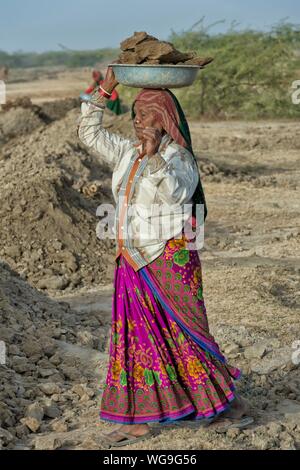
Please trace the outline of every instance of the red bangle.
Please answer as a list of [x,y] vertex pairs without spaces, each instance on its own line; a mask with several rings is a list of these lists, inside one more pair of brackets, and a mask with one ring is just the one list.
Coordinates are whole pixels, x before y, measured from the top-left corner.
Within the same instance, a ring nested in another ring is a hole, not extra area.
[[109,99],[111,96],[111,94],[110,94],[104,90],[101,86],[101,84],[98,89],[99,94],[102,96],[104,96],[104,97]]

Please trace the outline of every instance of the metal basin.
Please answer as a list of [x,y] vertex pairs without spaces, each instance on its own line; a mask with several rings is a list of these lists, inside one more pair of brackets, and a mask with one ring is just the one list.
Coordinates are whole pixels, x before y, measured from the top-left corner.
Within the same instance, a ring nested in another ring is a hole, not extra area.
[[191,85],[195,80],[198,70],[204,68],[204,67],[196,65],[176,65],[132,64],[109,64],[113,69],[116,78],[119,83],[127,86],[139,88],[178,88]]

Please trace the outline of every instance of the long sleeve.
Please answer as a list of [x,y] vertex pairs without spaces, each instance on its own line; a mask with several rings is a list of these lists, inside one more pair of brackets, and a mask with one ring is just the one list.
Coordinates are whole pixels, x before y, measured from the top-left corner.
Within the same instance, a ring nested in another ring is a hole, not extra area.
[[78,121],[77,133],[80,140],[86,145],[101,154],[107,163],[114,167],[122,156],[132,145],[132,141],[124,138],[114,133],[107,131],[102,124],[106,100],[101,98],[94,102],[83,102],[81,105],[81,115]]
[[181,205],[189,202],[197,186],[199,179],[198,167],[193,157],[190,153],[177,151],[167,163],[159,153],[150,158],[143,176],[149,180],[153,185],[157,186],[157,195],[161,200],[162,202],[170,205],[177,204]]

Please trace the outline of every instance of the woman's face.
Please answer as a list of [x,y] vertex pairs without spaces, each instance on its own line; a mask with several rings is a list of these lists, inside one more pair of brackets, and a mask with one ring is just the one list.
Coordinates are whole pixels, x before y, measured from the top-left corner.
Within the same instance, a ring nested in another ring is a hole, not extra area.
[[157,120],[154,113],[149,110],[144,104],[140,102],[136,102],[134,106],[135,116],[134,121],[133,119],[133,124],[137,138],[142,141],[144,139],[143,135],[143,131],[146,127],[150,127],[159,129],[161,133],[163,133],[163,129],[161,125]]

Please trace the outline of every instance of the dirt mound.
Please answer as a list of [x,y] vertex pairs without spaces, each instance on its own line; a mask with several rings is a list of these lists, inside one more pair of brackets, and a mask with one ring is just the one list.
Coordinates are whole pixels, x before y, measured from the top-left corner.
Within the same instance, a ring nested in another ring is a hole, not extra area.
[[[69,111],[65,118],[43,126],[27,136],[22,136],[4,145],[0,154],[2,161],[0,172],[3,183],[0,189],[1,206],[0,212],[3,228],[0,235],[0,256],[32,283],[43,289],[53,290],[60,289],[70,290],[79,286],[111,282],[114,258],[115,241],[110,239],[99,240],[96,235],[96,225],[99,220],[96,216],[96,209],[100,203],[112,203],[111,182],[111,170],[99,157],[92,154],[77,140],[76,129],[79,109]],[[96,191],[85,191],[91,186],[96,187]]]
[[7,102],[1,105],[1,110],[5,112],[6,111],[8,111],[13,108],[20,108],[18,107],[25,108],[36,108],[35,104],[34,106],[31,100],[28,96],[23,96],[12,100],[7,100]]
[[134,35],[121,42],[120,47],[122,51],[118,58],[120,63],[129,64],[139,64],[143,63],[148,64],[181,64],[198,65],[203,67],[213,61],[213,58],[209,57],[205,58],[201,57],[197,57],[196,53],[192,52],[184,53],[179,51],[169,42],[161,41],[145,32],[135,32]]
[[67,114],[69,110],[80,107],[80,100],[75,98],[70,98],[45,103],[41,106],[32,103],[29,97],[25,96],[14,100],[10,100],[1,107],[0,118],[0,145],[15,137],[32,133],[37,128],[56,120],[61,119]]
[[52,121],[62,119],[70,110],[75,108],[79,108],[80,104],[80,98],[67,98],[62,100],[57,100],[44,103],[41,105],[41,109],[46,116]]
[[36,129],[44,125],[44,121],[33,109],[20,107],[12,107],[4,113],[0,113],[0,145],[3,144],[13,138],[22,135],[28,135]]

